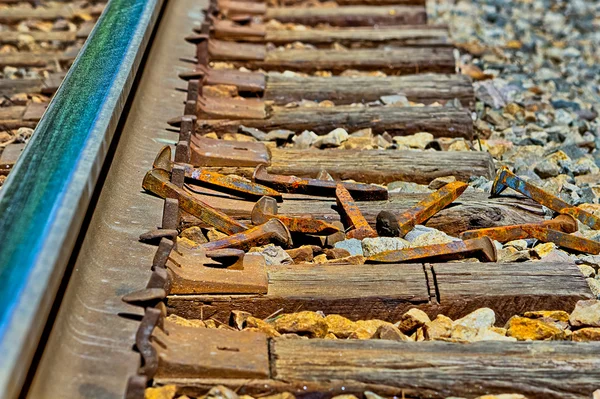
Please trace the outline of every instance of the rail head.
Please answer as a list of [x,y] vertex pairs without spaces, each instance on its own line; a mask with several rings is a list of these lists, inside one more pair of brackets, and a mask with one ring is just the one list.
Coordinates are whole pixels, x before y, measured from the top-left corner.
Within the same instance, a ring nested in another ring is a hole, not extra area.
[[37,127],[33,136],[0,192],[0,300],[3,305],[0,309],[0,396],[4,398],[16,397],[20,391],[79,232],[120,116],[164,0],[110,0],[105,10]]

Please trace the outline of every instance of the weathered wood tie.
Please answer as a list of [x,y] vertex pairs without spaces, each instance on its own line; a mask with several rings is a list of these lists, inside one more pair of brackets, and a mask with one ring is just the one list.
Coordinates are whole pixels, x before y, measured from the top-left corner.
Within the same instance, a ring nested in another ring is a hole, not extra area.
[[76,48],[61,52],[33,53],[27,52],[12,53],[0,55],[0,67],[10,66],[17,67],[44,67],[50,63],[55,62],[59,62],[65,64],[69,64],[76,59],[79,48]]
[[5,44],[16,44],[20,42],[24,35],[29,36],[36,42],[42,42],[59,41],[64,43],[65,45],[74,42],[78,37],[77,32],[63,31],[40,32],[36,31],[28,32],[25,33],[17,31],[5,31],[0,33],[0,43]]
[[398,94],[406,96],[409,101],[418,103],[431,104],[435,102],[444,102],[458,99],[463,106],[470,107],[474,102],[474,94],[470,78],[463,75],[426,74],[418,75],[375,77],[345,77],[339,76],[327,77],[290,77],[276,73],[268,73],[266,83],[266,87],[263,98],[280,105],[295,101],[306,100],[320,101],[329,100],[337,104],[345,104],[375,101],[384,96]]
[[[161,384],[178,384],[178,393],[199,397],[216,385],[224,385],[236,390],[238,394],[259,396],[282,392],[291,392],[297,395],[309,395],[320,398],[350,394],[361,395],[367,390],[388,397],[444,398],[457,395],[469,397],[493,393],[520,393],[531,399],[578,399],[589,398],[600,383],[597,370],[600,365],[600,343],[544,342],[477,342],[465,345],[439,341],[426,343],[418,342],[305,339],[271,338],[268,352],[260,349],[261,359],[268,357],[271,368],[270,377],[265,379],[223,378],[209,378],[198,372],[194,378],[158,377],[154,381]],[[199,342],[206,333],[206,329],[176,326],[197,338],[188,338]],[[185,341],[171,342],[172,347],[166,350],[157,348],[160,353],[172,351],[177,354],[185,351]],[[236,364],[242,369],[252,368],[257,360],[241,358]],[[187,356],[187,365],[200,360]],[[235,347],[237,338],[233,336],[229,347]]]
[[[458,180],[467,181],[472,175],[492,178],[495,172],[493,159],[488,152],[444,152],[432,151],[418,152],[419,162],[415,163],[416,151],[370,150],[322,150],[312,149],[304,150],[280,148],[268,148],[262,143],[253,143],[215,140],[192,135],[192,151],[191,162],[196,166],[206,167],[210,170],[226,174],[236,174],[250,179],[257,164],[268,164],[267,170],[271,173],[314,178],[324,168],[336,180],[353,180],[366,183],[388,183],[399,180],[427,184],[436,177],[455,176]],[[215,147],[221,143],[230,143],[222,153],[215,152]]]
[[321,70],[327,70],[337,73],[350,69],[354,69],[370,71],[376,70],[391,74],[408,74],[432,72],[439,73],[454,73],[456,68],[454,54],[452,48],[446,47],[402,48],[382,49],[354,49],[348,50],[310,49],[275,50],[269,51],[263,44],[237,43],[211,39],[208,43],[208,52],[210,61],[225,61],[252,69],[263,69],[271,71],[278,71],[293,70],[305,72],[313,72]]
[[[425,6],[426,2],[425,0],[334,0],[339,5],[367,5],[371,6],[390,5],[404,5]],[[308,0],[249,0],[247,1],[266,2],[270,6],[285,6],[300,5],[308,3],[310,4],[312,1]],[[321,0],[321,2],[328,2],[328,0]]]
[[378,25],[382,26],[399,25],[414,25],[427,23],[427,16],[425,7],[421,6],[402,6],[391,5],[387,6],[344,6],[329,8],[284,7],[272,8],[267,8],[263,18],[266,20],[275,20],[286,23],[295,23],[312,26],[323,24],[328,24],[332,26],[346,26],[350,27],[361,26],[369,26]]
[[72,19],[78,12],[90,12],[92,15],[98,17],[102,10],[102,7],[82,8],[67,4],[59,5],[31,8],[33,7],[19,6],[3,8],[0,17],[0,23],[5,24],[15,24],[23,20],[45,20]]
[[[229,20],[215,20],[212,27],[212,36],[217,39],[222,40],[250,42],[271,43],[278,45],[296,42],[309,43],[315,45],[329,45],[333,43],[337,43],[354,48],[377,47],[384,45],[393,46],[451,46],[448,36],[447,28],[424,25],[413,25],[375,28],[371,27],[331,28],[321,28],[290,30],[286,29],[274,29],[268,25],[258,24],[241,25]],[[199,35],[187,39],[191,41],[202,40],[203,36]]]
[[281,381],[291,381],[290,385],[314,384],[312,389],[318,392],[361,393],[373,387],[382,394],[387,391],[390,397],[392,389],[396,388],[395,397],[405,395],[423,398],[442,398],[459,395],[468,398],[493,392],[520,393],[529,398],[577,399],[588,398],[600,383],[597,369],[600,365],[600,343],[581,344],[566,342],[534,342],[528,343],[480,342],[463,345],[444,342],[432,342],[425,345],[418,342],[394,342],[382,340],[371,342],[351,340],[298,340],[274,338],[270,346],[272,378]]
[[343,128],[350,132],[369,127],[376,134],[387,132],[393,136],[409,135],[420,132],[429,132],[435,137],[460,137],[470,139],[474,136],[471,116],[469,110],[446,107],[398,107],[394,106],[376,107],[356,107],[350,106],[279,108],[273,109],[268,115],[264,107],[250,107],[244,109],[235,102],[227,100],[218,102],[224,106],[219,106],[210,100],[201,108],[204,112],[198,114],[197,132],[201,134],[212,132],[219,134],[237,132],[240,125],[268,131],[278,129],[285,129],[300,133],[305,130],[309,130],[319,135],[324,135],[337,128]]
[[26,106],[13,106],[0,108],[0,127],[3,129],[17,129],[21,127],[27,127],[34,128],[41,118],[48,104],[46,103],[31,103]]
[[[318,101],[329,100],[339,105],[361,102],[377,101],[381,96],[400,94],[406,96],[409,101],[428,104],[458,99],[463,106],[471,107],[474,103],[474,93],[470,78],[464,75],[448,74],[422,74],[399,76],[376,77],[372,76],[354,76],[350,77],[340,76],[323,77],[313,76],[291,76],[275,72],[264,73],[260,72],[243,72],[235,70],[223,70],[208,69],[197,71],[198,77],[202,77],[204,86],[223,85],[236,86],[239,95],[255,98],[258,93],[264,100],[273,101],[275,105],[283,105],[294,101],[307,100]],[[203,90],[203,95],[208,98],[211,94],[211,90]]]
[[[327,314],[339,314],[352,320],[377,319],[395,322],[408,310],[415,307],[423,310],[433,318],[438,314],[443,314],[453,319],[457,319],[481,307],[488,307],[494,310],[498,325],[502,325],[512,316],[526,311],[554,309],[571,312],[578,300],[594,299],[585,279],[575,264],[535,262],[525,268],[519,263],[441,263],[431,265],[435,278],[425,274],[422,264],[385,264],[374,266],[342,264],[275,265],[266,267],[269,284],[267,294],[228,294],[184,295],[193,292],[182,283],[167,299],[168,312],[192,319],[205,317],[227,323],[231,310],[245,310],[260,318],[265,318],[277,311],[290,313],[302,310],[322,311]],[[167,266],[175,275],[188,268],[203,267],[191,257],[188,264],[178,257],[177,265],[168,261]]]

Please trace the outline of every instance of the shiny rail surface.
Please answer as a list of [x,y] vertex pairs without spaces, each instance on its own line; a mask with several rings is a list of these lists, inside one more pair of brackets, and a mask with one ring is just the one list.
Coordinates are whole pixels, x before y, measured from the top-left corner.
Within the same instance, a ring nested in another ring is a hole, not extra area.
[[32,139],[0,192],[0,299],[3,305],[0,309],[0,397],[7,398],[16,396],[20,389],[79,231],[119,118],[163,1],[159,0],[111,0],[36,129]]

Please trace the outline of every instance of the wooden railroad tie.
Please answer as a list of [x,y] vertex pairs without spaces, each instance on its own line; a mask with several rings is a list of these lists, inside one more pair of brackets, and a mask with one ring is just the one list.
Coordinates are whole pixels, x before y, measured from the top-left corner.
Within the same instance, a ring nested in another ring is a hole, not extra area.
[[284,23],[294,23],[312,26],[323,24],[328,24],[332,26],[366,26],[379,25],[383,26],[400,25],[415,25],[427,23],[427,15],[425,7],[421,5],[414,6],[398,5],[377,5],[373,6],[357,5],[343,5],[336,7],[304,7],[300,6],[278,7],[270,7],[263,3],[256,3],[247,1],[225,0],[219,0],[217,6],[217,11],[223,16],[234,21],[246,21],[253,17],[259,17],[266,21],[274,20]]
[[437,137],[458,137],[473,139],[473,126],[470,112],[466,109],[447,107],[439,107],[360,106],[344,105],[328,107],[297,107],[293,108],[279,107],[267,108],[261,100],[243,100],[211,98],[201,100],[198,106],[198,115],[197,132],[201,134],[212,132],[219,134],[237,132],[240,125],[265,131],[284,129],[300,133],[306,129],[320,135],[324,135],[337,128],[343,128],[351,132],[370,127],[375,135],[386,132],[393,136],[409,135],[421,132],[428,132]]
[[474,104],[474,93],[470,78],[464,75],[446,74],[423,74],[381,77],[369,76],[355,76],[351,77],[337,76],[326,77],[310,76],[291,76],[275,72],[242,72],[235,70],[220,70],[208,69],[196,71],[196,76],[203,79],[202,94],[208,102],[215,95],[209,86],[217,86],[221,85],[234,86],[239,96],[254,98],[261,96],[263,100],[272,102],[276,105],[283,105],[300,100],[321,101],[328,100],[340,105],[362,102],[378,101],[382,96],[402,94],[411,102],[429,104],[439,102],[443,103],[457,98],[463,106],[471,108]]
[[[454,176],[459,180],[466,181],[473,175],[486,177],[490,180],[494,175],[494,166],[491,154],[484,152],[401,151],[381,150],[329,150],[309,149],[305,150],[284,148],[268,148],[262,143],[218,140],[193,135],[191,143],[191,164],[224,174],[235,174],[251,179],[255,167],[260,164],[266,164],[270,173],[316,178],[321,169],[325,169],[336,180],[354,180],[358,182],[383,184],[401,180],[424,184],[428,184],[437,177]],[[419,162],[415,164],[415,156],[418,156]]]
[[430,72],[441,73],[454,73],[456,69],[456,64],[452,47],[425,47],[421,48],[403,47],[389,49],[357,49],[343,50],[321,49],[301,49],[269,50],[265,45],[250,43],[236,43],[213,39],[209,39],[208,44],[209,61],[223,61],[231,63],[237,67],[245,67],[251,69],[261,69],[269,71],[283,71],[288,70],[306,72],[313,72],[321,70],[328,70],[338,74],[349,69],[354,69],[366,71],[380,71],[390,74],[400,75]]
[[[290,30],[274,28],[268,25],[256,24],[241,25],[229,20],[215,20],[212,27],[212,35],[215,39],[242,42],[270,43],[281,45],[297,42],[307,43],[319,46],[328,46],[335,43],[354,48],[377,47],[384,45],[391,46],[411,46],[438,47],[452,46],[448,36],[447,28],[443,26],[415,25],[391,26],[382,28],[360,27],[337,28],[333,27]],[[188,36],[188,41],[195,42],[205,39],[203,35]]]
[[177,384],[180,392],[192,396],[200,396],[215,385],[224,385],[236,390],[240,394],[255,394],[278,392],[289,392],[300,395],[309,393],[334,395],[345,394],[361,395],[366,391],[374,391],[383,396],[443,398],[453,395],[471,396],[495,392],[520,392],[528,397],[560,399],[578,399],[584,397],[598,385],[597,371],[600,366],[600,343],[544,342],[480,342],[468,344],[457,344],[446,342],[401,342],[381,340],[342,340],[267,338],[263,334],[181,326],[165,320],[163,330],[155,328],[151,344],[156,353],[158,365],[154,379],[157,384]]
[[575,264],[535,262],[525,268],[519,263],[443,263],[431,265],[432,275],[425,272],[422,264],[386,264],[374,265],[332,264],[280,265],[266,266],[265,273],[268,279],[268,293],[248,295],[244,275],[257,272],[254,268],[239,272],[240,293],[230,286],[224,294],[195,294],[203,282],[191,280],[192,270],[203,267],[201,258],[190,254],[166,263],[177,283],[167,300],[168,311],[189,319],[205,318],[227,323],[232,310],[243,310],[262,320],[275,312],[292,313],[301,310],[322,311],[326,314],[338,314],[353,320],[381,319],[387,321],[396,321],[411,308],[418,308],[428,313],[432,319],[440,313],[455,320],[481,307],[488,307],[495,311],[497,322],[501,325],[514,315],[527,311],[552,309],[571,312],[578,300],[594,299],[584,278]]

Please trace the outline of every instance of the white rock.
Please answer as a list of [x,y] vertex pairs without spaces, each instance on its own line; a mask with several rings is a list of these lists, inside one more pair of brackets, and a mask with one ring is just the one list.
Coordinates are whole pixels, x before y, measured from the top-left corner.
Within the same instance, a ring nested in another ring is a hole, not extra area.
[[495,314],[493,310],[489,308],[480,308],[461,318],[454,321],[453,326],[460,325],[477,329],[485,329],[489,328],[493,326],[495,322]]
[[582,273],[585,277],[591,278],[595,277],[596,274],[594,268],[588,265],[578,265],[578,267]]
[[306,149],[310,147],[319,137],[315,132],[305,130],[300,134],[291,138],[294,143],[294,148],[299,149]]
[[600,327],[600,301],[596,300],[582,300],[577,302],[575,308],[571,314],[569,319],[569,323],[574,327]]
[[523,240],[512,240],[514,241],[510,241],[503,245],[506,247],[511,246],[515,248],[520,251],[527,249],[527,241]]
[[421,225],[416,225],[404,238],[410,242],[414,241],[417,237],[423,234],[431,232],[435,232],[439,230]]
[[400,145],[404,145],[413,148],[423,149],[435,138],[431,133],[421,132],[412,135],[404,136],[396,136],[393,138],[394,142]]
[[319,137],[313,144],[314,147],[320,148],[333,147],[337,147],[341,145],[345,141],[349,138],[349,134],[346,130],[341,128],[337,128],[326,135]]
[[289,264],[293,264],[293,260],[287,252],[283,248],[270,244],[269,245],[262,247],[253,248],[248,252],[253,253],[258,253],[262,255],[265,259],[266,265],[274,265]]
[[456,241],[461,241],[460,239],[450,236],[438,230],[419,235],[414,240],[410,242],[411,247],[418,247],[431,245],[438,244],[444,244]]
[[393,237],[377,237],[375,238],[366,238],[362,240],[362,248],[364,256],[367,257],[383,252],[388,251],[402,249],[408,246],[408,242],[402,239]]

